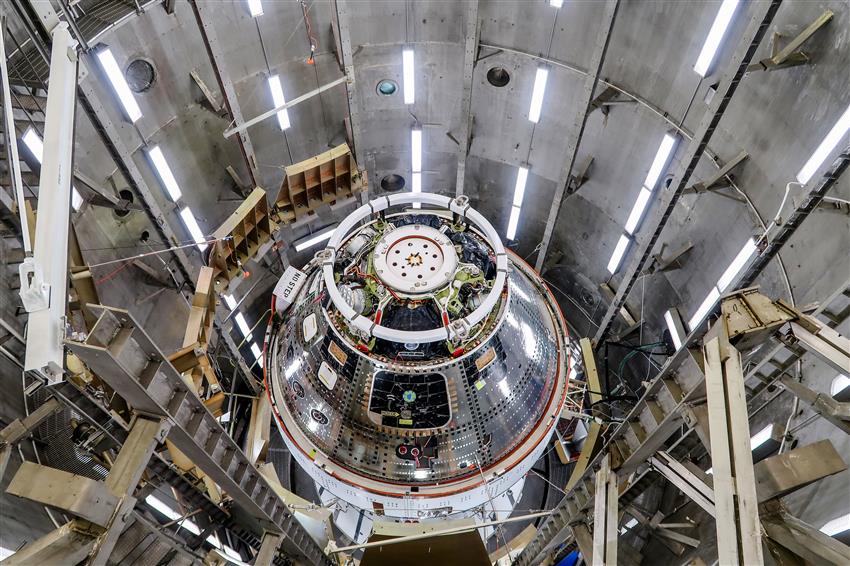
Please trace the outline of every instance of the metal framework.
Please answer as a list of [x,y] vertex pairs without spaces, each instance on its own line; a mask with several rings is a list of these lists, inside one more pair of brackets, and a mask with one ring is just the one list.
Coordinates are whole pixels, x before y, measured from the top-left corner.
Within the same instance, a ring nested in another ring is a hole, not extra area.
[[639,244],[627,269],[617,292],[604,315],[593,341],[597,345],[608,335],[617,314],[625,302],[632,288],[649,261],[653,249],[702,156],[717,126],[725,112],[760,44],[781,4],[781,0],[754,4],[752,17],[742,38],[728,64],[715,94],[680,162],[680,166],[674,175],[670,190],[663,193],[655,214],[647,225],[651,227],[649,233]]
[[619,0],[608,0],[605,5],[605,11],[591,59],[591,63],[584,84],[584,88],[578,106],[578,110],[573,122],[572,128],[568,135],[569,145],[567,151],[567,157],[557,182],[555,192],[548,216],[540,249],[537,256],[535,267],[536,271],[541,272],[543,265],[563,201],[564,194],[569,184],[588,117],[593,107],[593,95],[600,78],[600,75],[619,7]]
[[39,338],[27,340],[25,369],[37,372],[51,383],[61,379],[64,363],[65,314],[67,299],[68,230],[70,221],[73,136],[76,104],[74,93],[77,75],[77,42],[72,39],[67,23],[58,23],[52,30],[52,47],[50,71],[50,88],[48,93],[44,132],[44,147],[39,186],[39,202],[33,258],[27,257],[19,267],[21,283],[20,293],[22,302],[28,313],[28,336]]
[[[620,505],[624,508],[647,488],[652,469],[659,472],[717,520],[718,541],[737,540],[737,546],[723,545],[720,564],[762,564],[759,518],[765,504],[796,489],[847,468],[842,460],[832,457],[833,447],[815,443],[752,465],[740,355],[786,330],[799,338],[797,327],[808,326],[807,348],[831,359],[832,364],[845,364],[850,349],[845,338],[823,329],[828,327],[779,301],[772,301],[753,289],[745,289],[722,299],[721,316],[704,338],[704,361],[699,362],[689,348],[700,336],[695,332],[685,340],[685,346],[673,354],[633,409],[608,437],[601,451],[589,464],[514,563],[523,566],[535,563],[542,554],[551,552],[562,542],[573,539],[581,545],[583,529],[601,492],[593,477],[604,466],[603,460],[610,458],[612,473],[629,482],[619,490]],[[680,464],[669,454],[686,435],[670,445],[671,438],[694,419],[688,418],[692,408],[708,396],[712,461],[717,491],[703,471]],[[835,413],[832,421],[843,429],[850,413],[850,403],[823,403],[824,394],[800,394],[815,403],[815,410],[826,416]],[[828,549],[820,548],[814,552],[850,554],[848,547],[830,544]],[[797,467],[793,462],[806,462],[802,450],[820,462],[816,469],[806,464]],[[767,542],[793,549],[791,544],[773,538]],[[673,540],[687,545],[691,537],[673,535]],[[824,312],[830,302],[826,301],[814,314]],[[651,524],[655,531],[664,524]],[[796,395],[802,390],[788,387]]]
[[458,136],[458,149],[456,179],[456,196],[464,195],[466,162],[470,146],[470,132],[473,118],[471,111],[474,70],[478,52],[479,34],[478,16],[479,8],[479,0],[468,0],[466,4],[463,76],[463,86],[461,102],[460,130]]
[[120,309],[97,306],[98,321],[84,342],[68,342],[69,348],[83,360],[95,374],[108,384],[137,411],[164,419],[172,425],[167,438],[235,501],[256,523],[257,529],[283,535],[285,549],[311,564],[333,564],[295,519],[275,491],[182,379],[177,371],[127,312]]

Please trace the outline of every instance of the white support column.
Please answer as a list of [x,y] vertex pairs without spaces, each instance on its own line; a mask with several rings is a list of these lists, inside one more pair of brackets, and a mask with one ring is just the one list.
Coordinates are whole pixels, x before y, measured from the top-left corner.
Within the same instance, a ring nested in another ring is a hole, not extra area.
[[19,268],[21,283],[20,295],[24,306],[29,314],[25,369],[37,371],[52,383],[60,380],[63,372],[64,352],[63,346],[67,292],[67,268],[69,220],[71,201],[72,157],[77,74],[77,42],[72,39],[66,23],[59,23],[52,30],[52,47],[43,146],[43,155],[39,187],[39,200],[34,249],[34,257],[25,259]]
[[725,317],[721,317],[708,334],[704,347],[706,386],[709,420],[717,539],[723,543],[718,545],[718,557],[720,566],[752,566],[764,563],[750,439],[749,427],[740,354],[728,341]]
[[593,566],[617,566],[618,516],[618,490],[616,473],[612,472],[610,465],[610,453],[603,458],[599,471],[596,474],[595,504],[594,511],[593,540],[593,553],[592,562]]

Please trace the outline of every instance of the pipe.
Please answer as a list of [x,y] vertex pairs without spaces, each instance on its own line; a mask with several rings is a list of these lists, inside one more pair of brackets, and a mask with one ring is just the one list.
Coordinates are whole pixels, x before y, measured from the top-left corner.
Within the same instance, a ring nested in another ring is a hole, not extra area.
[[247,121],[242,124],[226,130],[223,134],[225,138],[230,138],[233,134],[245,131],[248,128],[272,116],[276,115],[279,111],[287,109],[294,106],[319,94],[347,81],[348,77],[344,76],[298,97],[282,105],[263,113],[258,116]]
[[15,196],[21,227],[24,250],[27,257],[32,256],[32,243],[30,239],[30,234],[23,191],[23,185],[16,137],[15,133],[14,120],[11,98],[11,89],[9,80],[7,60],[5,53],[6,18],[4,16],[0,21],[0,61],[0,69],[2,73],[2,82],[6,140],[8,158],[11,169],[10,174]]

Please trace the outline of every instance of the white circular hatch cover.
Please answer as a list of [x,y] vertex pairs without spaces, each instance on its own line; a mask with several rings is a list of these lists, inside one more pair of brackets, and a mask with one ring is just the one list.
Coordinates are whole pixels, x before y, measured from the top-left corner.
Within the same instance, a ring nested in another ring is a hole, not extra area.
[[458,257],[453,244],[449,238],[436,229],[418,224],[403,226],[388,232],[378,241],[374,251],[374,268],[379,279],[388,287],[406,294],[422,294],[441,288],[453,280],[458,264]]

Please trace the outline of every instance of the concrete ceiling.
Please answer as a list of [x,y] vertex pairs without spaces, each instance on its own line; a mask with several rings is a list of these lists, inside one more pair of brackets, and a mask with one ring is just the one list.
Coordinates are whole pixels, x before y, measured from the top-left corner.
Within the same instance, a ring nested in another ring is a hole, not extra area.
[[[564,202],[548,257],[558,262],[547,275],[572,299],[563,306],[576,327],[587,333],[595,328],[574,304],[599,318],[604,310],[598,285],[609,279],[605,266],[664,132],[678,132],[677,157],[668,170],[672,172],[706,109],[709,94],[749,20],[751,5],[740,6],[709,76],[702,80],[691,68],[717,11],[717,2],[622,3],[600,77],[634,98],[590,115],[576,163],[594,157],[588,181]],[[752,206],[712,193],[683,197],[660,239],[662,256],[692,242],[681,268],[644,279],[648,292],[633,293],[630,301],[657,330],[663,308],[676,305],[691,314],[748,236],[758,234],[775,213],[787,184],[850,101],[846,71],[850,66],[846,2],[788,3],[779,10],[772,30],[786,37],[796,34],[829,7],[835,19],[805,45],[813,64],[783,70],[747,74],[710,144],[708,154],[723,163],[744,150],[751,156],[733,175]],[[502,232],[506,227],[517,166],[527,164],[531,173],[514,250],[533,262],[567,151],[569,132],[602,13],[602,3],[567,2],[560,11],[541,1],[512,3],[481,1],[479,6],[480,44],[472,81],[471,142],[466,173],[467,194]],[[381,194],[380,179],[394,172],[410,182],[409,130],[417,124],[424,129],[424,190],[453,195],[457,165],[457,139],[465,116],[461,104],[466,12],[465,2],[350,2],[344,22],[350,30],[361,131],[356,143],[371,178],[371,195]],[[194,70],[221,97],[191,6],[177,1],[173,15],[157,3],[97,39],[109,45],[121,65],[141,56],[154,64],[158,78],[149,91],[136,95],[144,115],[135,128],[125,121],[106,81],[95,71],[84,79],[99,93],[146,180],[178,233],[183,229],[144,154],[144,145],[160,144],[203,230],[212,231],[240,202],[224,166],[232,165],[246,181],[249,173],[236,142],[221,137],[230,120],[210,112],[189,73]],[[331,2],[307,2],[310,25],[318,46],[314,65],[308,64],[309,44],[300,2],[264,1],[264,16],[251,18],[243,1],[205,3],[203,15],[213,26],[222,53],[221,72],[232,81],[244,119],[273,106],[265,78],[279,72],[288,100],[341,76],[332,24],[337,15]],[[258,183],[275,195],[285,165],[312,156],[345,139],[348,107],[344,87],[336,87],[290,110],[292,127],[283,133],[273,118],[248,130],[256,154]],[[797,301],[803,303],[819,297],[848,273],[846,215],[819,211],[781,254]],[[84,229],[88,248],[133,245],[147,219],[128,217],[117,231],[110,212],[91,208],[80,216],[97,218]],[[105,181],[115,169],[84,123],[79,124],[76,163],[88,176]],[[377,81],[389,79],[401,84],[401,49],[408,44],[416,53],[416,103],[405,107],[401,93],[383,97],[376,92]],[[551,68],[541,119],[536,125],[527,119],[533,76],[539,63]],[[777,263],[759,281],[773,293],[789,294]],[[493,66],[507,69],[511,82],[499,89],[485,78]],[[709,177],[718,166],[707,155],[695,172],[694,181]],[[335,221],[330,211],[312,223],[317,227]],[[850,198],[846,181],[832,195]],[[766,40],[755,58],[767,57],[771,47]],[[290,233],[293,238],[311,229],[305,226]],[[304,261],[289,250],[292,261]]]

